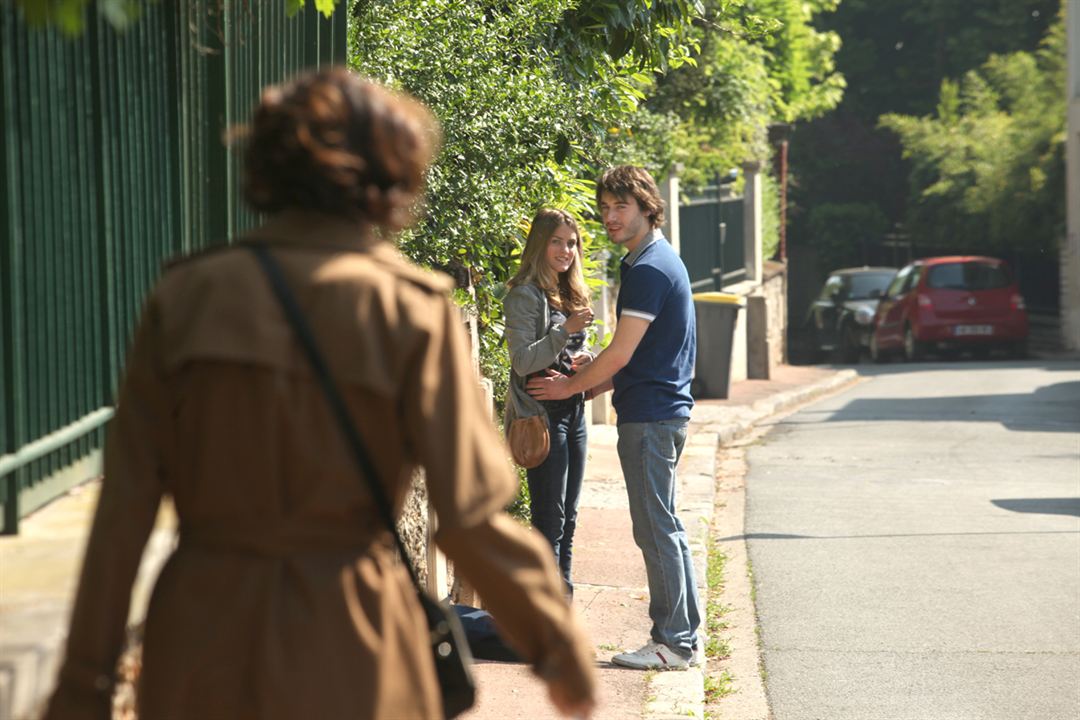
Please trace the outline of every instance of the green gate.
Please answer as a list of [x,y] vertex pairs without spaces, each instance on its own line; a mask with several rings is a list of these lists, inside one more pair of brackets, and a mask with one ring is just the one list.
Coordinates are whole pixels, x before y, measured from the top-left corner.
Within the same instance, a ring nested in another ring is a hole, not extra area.
[[27,29],[10,3],[0,2],[0,365],[0,533],[16,533],[20,517],[100,471],[100,450],[128,340],[145,294],[166,258],[229,239],[258,219],[239,204],[239,159],[221,143],[224,130],[245,120],[263,86],[286,78],[303,67],[345,62],[346,12],[342,9],[326,20],[310,4],[294,18],[285,17],[285,0],[252,3],[182,0],[146,4],[143,16],[126,32],[118,33],[96,18],[80,39],[65,39],[52,30]]
[[687,268],[694,292],[718,290],[745,279],[746,275],[743,229],[743,197],[717,198],[714,188],[707,188],[702,196],[692,198],[678,207],[680,231],[680,254]]

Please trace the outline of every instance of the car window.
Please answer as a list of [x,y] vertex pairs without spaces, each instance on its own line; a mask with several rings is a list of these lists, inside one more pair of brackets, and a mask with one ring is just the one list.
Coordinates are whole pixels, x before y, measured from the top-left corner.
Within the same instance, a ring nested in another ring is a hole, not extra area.
[[905,281],[901,293],[905,294],[918,284],[919,279],[923,273],[924,267],[922,266],[913,266],[912,270],[907,279]]
[[855,300],[871,298],[874,290],[878,290],[878,294],[882,294],[889,285],[895,274],[896,273],[867,273],[865,274],[853,275],[849,277],[850,283],[850,288],[849,299]]
[[1006,287],[1010,284],[1010,279],[1006,270],[1001,265],[982,262],[964,262],[946,263],[932,266],[927,277],[927,286],[936,289],[978,290],[994,289]]
[[886,297],[898,297],[902,292],[902,288],[914,266],[907,266],[899,271],[890,283],[886,292]]

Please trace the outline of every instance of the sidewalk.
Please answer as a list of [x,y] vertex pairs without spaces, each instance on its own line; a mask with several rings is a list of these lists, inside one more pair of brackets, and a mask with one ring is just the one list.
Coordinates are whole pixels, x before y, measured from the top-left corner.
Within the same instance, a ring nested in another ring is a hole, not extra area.
[[[648,637],[648,596],[642,558],[632,539],[625,492],[615,447],[617,430],[612,426],[591,426],[589,456],[575,545],[575,602],[595,645],[601,689],[596,719],[703,717],[704,693],[702,669],[665,673],[648,673],[618,668],[609,662],[613,654],[642,645]],[[0,720],[22,720],[30,717],[52,687],[99,484],[90,482],[24,520],[19,536],[0,538]],[[680,515],[689,532],[704,604],[706,543],[714,508],[717,446],[748,432],[756,421],[855,379],[852,370],[783,366],[767,381],[746,381],[732,386],[729,400],[702,401],[695,408],[689,440],[680,465]],[[478,706],[462,717],[471,720],[543,719],[557,717],[541,685],[524,665],[479,662],[475,670],[480,690]],[[136,581],[131,618],[141,619],[152,580],[173,546],[175,520],[167,505],[160,515]]]
[[[0,720],[21,720],[34,717],[53,686],[67,632],[67,627],[89,531],[101,484],[94,481],[77,487],[64,496],[23,520],[18,536],[0,536]],[[176,519],[170,503],[163,503],[136,578],[129,619],[135,623],[144,617],[152,584],[174,544]]]
[[[600,695],[595,717],[602,720],[704,718],[704,673],[701,668],[665,673],[635,671],[611,665],[613,654],[637,648],[649,639],[648,594],[642,558],[633,541],[625,491],[616,451],[616,427],[594,425],[589,428],[589,454],[574,546],[575,605],[589,631],[596,653]],[[826,368],[781,366],[768,381],[752,380],[733,384],[726,400],[701,400],[694,409],[690,435],[679,468],[679,514],[689,534],[703,607],[707,599],[705,566],[709,528],[714,512],[717,448],[750,431],[756,422],[855,380],[855,371]],[[548,700],[544,689],[525,665],[479,662],[475,669],[479,688],[477,707],[462,716],[465,720],[555,719],[559,717]],[[734,534],[742,533],[741,517],[731,519],[740,525]]]

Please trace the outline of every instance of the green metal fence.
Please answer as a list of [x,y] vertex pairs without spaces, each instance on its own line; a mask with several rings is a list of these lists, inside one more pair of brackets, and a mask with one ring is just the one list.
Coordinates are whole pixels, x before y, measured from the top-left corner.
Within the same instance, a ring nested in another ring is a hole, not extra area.
[[693,198],[679,207],[680,238],[680,253],[687,268],[694,291],[720,290],[724,287],[745,279],[746,275],[743,230],[743,197],[717,197],[715,188],[706,188],[706,192],[699,197]]
[[246,118],[264,85],[282,80],[302,68],[345,61],[346,17],[343,9],[327,20],[310,7],[287,19],[284,0],[250,3],[187,0],[147,4],[140,20],[122,35],[96,19],[81,39],[65,39],[53,31],[26,28],[10,3],[0,2],[0,370],[0,533],[17,532],[19,518],[100,470],[100,449],[129,336],[144,296],[166,258],[229,239],[258,220],[238,203],[238,158],[223,146],[223,131]]

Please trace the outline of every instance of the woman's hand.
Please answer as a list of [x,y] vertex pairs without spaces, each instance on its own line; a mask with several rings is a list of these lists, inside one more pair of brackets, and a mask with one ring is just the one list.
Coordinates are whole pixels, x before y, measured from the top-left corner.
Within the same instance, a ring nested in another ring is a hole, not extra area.
[[571,368],[575,373],[585,366],[592,362],[594,358],[592,354],[586,351],[582,351],[571,357]]
[[591,323],[593,319],[593,312],[590,308],[586,307],[571,314],[562,326],[570,333],[575,333],[583,331],[587,325]]

